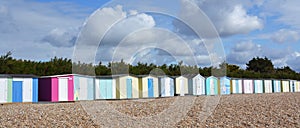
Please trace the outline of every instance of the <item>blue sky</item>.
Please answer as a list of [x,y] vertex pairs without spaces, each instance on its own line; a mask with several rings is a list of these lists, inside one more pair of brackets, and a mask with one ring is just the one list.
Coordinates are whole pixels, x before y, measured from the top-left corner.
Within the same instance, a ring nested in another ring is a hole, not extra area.
[[[94,24],[96,28],[101,30],[101,25],[107,24],[105,20],[113,17],[123,19],[114,25],[105,35],[105,37],[97,48],[97,52],[94,57],[97,64],[98,61],[106,62],[123,59],[130,63],[135,63],[139,61],[148,62],[152,62],[157,64],[172,63],[182,60],[187,64],[192,64],[196,63],[200,66],[210,66],[212,62],[214,54],[207,51],[208,46],[204,45],[206,38],[196,36],[180,19],[181,18],[191,22],[195,21],[195,17],[188,17],[194,13],[190,10],[195,8],[179,0],[170,1],[166,0],[162,2],[158,0],[149,1],[123,0],[58,0],[1,0],[0,5],[0,53],[4,54],[9,51],[13,51],[13,57],[18,58],[40,61],[46,61],[55,56],[61,57],[74,58],[73,50],[78,36],[81,30],[86,26],[82,26],[89,18],[98,9],[97,13],[102,14],[102,22]],[[270,1],[266,0],[229,0],[225,1],[219,0],[190,0],[191,3],[201,9],[210,20],[219,36],[213,38],[220,38],[223,44],[227,62],[238,65],[244,68],[246,63],[255,56],[263,57],[265,56],[271,59],[276,67],[289,66],[293,69],[300,72],[300,25],[299,8],[300,2],[296,0],[274,0]],[[158,12],[163,11],[170,12],[176,16],[173,17],[159,13],[145,13],[140,11],[146,8],[150,8]],[[208,30],[204,26],[203,31]]]

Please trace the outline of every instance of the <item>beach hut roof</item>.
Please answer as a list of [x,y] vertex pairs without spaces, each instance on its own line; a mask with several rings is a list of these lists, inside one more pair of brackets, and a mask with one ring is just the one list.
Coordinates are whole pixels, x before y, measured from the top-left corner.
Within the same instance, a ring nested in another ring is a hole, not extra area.
[[230,79],[232,78],[225,76],[221,76],[223,77],[217,77],[221,79],[223,78]]
[[8,78],[12,77],[19,78],[37,78],[38,76],[30,74],[0,74],[1,79],[2,78],[4,77]]
[[217,79],[218,78],[214,76],[210,76],[205,78],[213,78]]
[[117,74],[113,75],[107,75],[113,78],[115,78],[127,76],[136,77],[137,79],[137,76],[136,75],[128,74]]
[[0,78],[6,78],[10,76],[6,74],[0,74]]
[[198,75],[200,75],[202,77],[204,76],[202,76],[199,74],[187,74],[182,76],[190,79],[196,77]]
[[117,76],[107,75],[103,76],[96,76],[96,78],[103,79],[110,79],[117,78]]
[[169,76],[169,77],[174,79],[182,76]]
[[138,78],[151,77],[159,77],[154,75],[148,74],[150,75],[137,75]]
[[231,77],[232,80],[242,80],[244,78],[241,78]]
[[95,77],[93,76],[86,75],[76,74],[64,74],[60,75],[56,75],[48,76],[43,76],[40,78],[45,78],[58,77],[71,76],[76,76],[89,77]]
[[163,75],[159,76],[156,77],[160,78],[166,77],[174,79],[174,77],[166,75]]
[[108,75],[100,76],[96,76],[96,78],[108,79],[117,78],[125,76],[127,76],[138,77],[136,75],[124,74],[119,74],[115,75]]

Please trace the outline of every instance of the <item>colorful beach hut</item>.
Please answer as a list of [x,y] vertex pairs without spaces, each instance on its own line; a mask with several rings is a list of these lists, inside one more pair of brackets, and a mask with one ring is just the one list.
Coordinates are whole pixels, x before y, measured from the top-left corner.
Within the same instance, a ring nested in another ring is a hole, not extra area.
[[174,83],[175,83],[173,78],[166,76],[160,76],[158,77],[159,81],[159,88],[160,96],[163,97],[169,97],[174,96],[175,92],[174,91]]
[[264,93],[272,93],[273,91],[272,87],[273,89],[272,85],[273,86],[272,84],[272,80],[263,80],[264,82]]
[[243,79],[243,90],[244,94],[249,94],[254,93],[254,91],[253,80],[249,79]]
[[159,90],[158,81],[158,77],[150,75],[140,75],[139,77],[138,75],[139,81],[139,98],[150,98],[159,97]]
[[300,92],[300,81],[295,80],[295,86],[294,89],[295,87],[295,92]]
[[264,88],[263,87],[263,80],[254,80],[254,93],[263,93]]
[[189,80],[189,94],[194,95],[205,95],[205,78],[199,74],[195,74],[197,75],[192,75],[188,76]]
[[300,81],[292,80],[290,80],[290,91],[293,92],[300,92]]
[[116,94],[116,98],[119,99],[132,99],[139,98],[139,85],[138,78],[135,76],[127,74],[123,74],[121,75],[114,75],[115,78],[116,76],[116,90],[117,88]]
[[94,77],[82,75],[74,74],[64,74],[66,75],[61,75],[47,76],[39,78],[39,101],[62,102],[60,101],[73,101],[90,100],[94,100],[94,90],[95,82]]
[[0,75],[0,103],[6,103],[29,102],[38,102],[38,79],[36,76],[32,75],[23,75],[15,74],[11,74],[9,75]]
[[230,89],[231,91],[230,85],[231,87],[230,82],[230,78],[225,76],[220,78],[219,77],[220,83],[220,94],[222,95],[227,94],[231,94],[231,92]]
[[281,81],[279,80],[275,80],[271,81],[273,82],[273,91],[274,93],[279,92],[281,92]]
[[282,88],[282,92],[290,92],[290,84],[289,80],[282,80],[281,83],[282,87],[280,88]]
[[231,89],[232,91],[231,90],[232,94],[242,94],[243,92],[243,86],[242,79],[236,78],[232,78],[231,81],[231,87],[232,85]]
[[212,76],[208,77],[206,79],[206,95],[218,95],[219,93],[219,88],[218,79],[216,77]]
[[178,95],[183,96],[189,93],[189,89],[188,80],[189,78],[186,76],[179,76],[177,77],[173,77],[175,80],[175,95]]
[[290,92],[295,92],[296,82],[296,80],[292,80],[288,81],[290,82]]
[[97,76],[95,80],[95,99],[116,99],[116,90],[117,92],[116,85],[116,77],[110,76]]

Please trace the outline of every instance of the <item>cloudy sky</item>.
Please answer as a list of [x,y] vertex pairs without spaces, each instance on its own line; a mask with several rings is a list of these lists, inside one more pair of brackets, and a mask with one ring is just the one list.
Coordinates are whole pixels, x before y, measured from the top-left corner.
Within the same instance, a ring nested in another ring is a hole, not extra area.
[[[197,64],[200,66],[209,66],[213,63],[224,59],[229,63],[238,65],[242,67],[251,59],[256,56],[263,57],[265,56],[272,60],[275,67],[289,66],[300,73],[300,16],[300,2],[297,0],[225,0],[167,0],[163,1],[155,0],[151,1],[135,0],[117,0],[113,1],[107,0],[61,0],[57,1],[49,0],[0,0],[0,53],[2,55],[11,50],[14,58],[19,58],[40,61],[48,61],[54,56],[71,58],[86,61],[92,60],[96,63],[99,61],[106,62],[123,59],[130,63],[144,62],[160,64],[167,63],[175,63],[182,60],[187,64]],[[205,18],[209,19],[213,29],[207,23]],[[196,13],[200,8],[203,15]],[[145,12],[142,10],[152,10],[152,12]],[[104,35],[101,39],[99,35]]]

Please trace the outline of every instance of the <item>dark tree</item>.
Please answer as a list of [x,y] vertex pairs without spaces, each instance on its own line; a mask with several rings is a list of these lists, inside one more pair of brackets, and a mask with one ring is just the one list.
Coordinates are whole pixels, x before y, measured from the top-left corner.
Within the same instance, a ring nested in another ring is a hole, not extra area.
[[264,58],[255,57],[257,58],[254,58],[247,63],[246,66],[247,64],[247,69],[248,71],[252,71],[262,73],[273,73],[274,71],[274,65],[271,63],[273,62],[266,57]]

